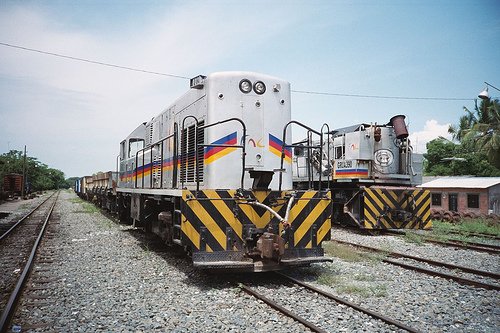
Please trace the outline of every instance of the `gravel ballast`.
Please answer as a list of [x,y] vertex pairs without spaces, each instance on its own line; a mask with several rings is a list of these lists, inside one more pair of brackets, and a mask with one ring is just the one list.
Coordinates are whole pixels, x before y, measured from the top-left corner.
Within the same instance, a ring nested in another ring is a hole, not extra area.
[[[14,320],[25,331],[46,332],[248,332],[305,332],[306,328],[243,292],[231,280],[221,276],[203,273],[192,268],[188,259],[176,251],[160,248],[140,231],[116,223],[100,213],[89,211],[73,192],[62,191],[56,206],[58,221],[45,245],[49,249],[52,259],[50,266],[37,265],[34,274],[53,281],[47,287],[44,302],[23,301]],[[348,300],[355,302],[426,332],[496,332],[499,325],[499,292],[463,286],[446,280],[412,272],[374,260],[352,262],[335,258],[332,262],[286,272]],[[495,255],[449,249],[431,245],[414,245],[394,236],[365,236],[335,229],[331,232],[334,238],[380,247],[382,243],[396,251],[447,261],[458,260],[458,264],[498,272],[498,260]],[[366,332],[389,332],[398,330],[339,305],[327,306],[320,300],[300,305],[325,322],[328,331]],[[297,303],[292,299],[294,292],[284,289],[272,294],[290,303]]]

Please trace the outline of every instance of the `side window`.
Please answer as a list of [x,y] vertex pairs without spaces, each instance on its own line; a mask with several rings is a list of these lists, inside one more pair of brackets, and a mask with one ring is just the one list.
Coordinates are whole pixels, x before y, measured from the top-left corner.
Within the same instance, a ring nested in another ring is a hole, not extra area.
[[435,206],[441,206],[441,193],[432,193],[431,195],[432,205]]
[[122,160],[126,158],[126,140],[125,140],[120,143],[120,160]]
[[345,152],[343,144],[342,146],[336,146],[334,152],[335,150],[335,159],[343,159]]
[[144,140],[142,139],[138,139],[133,138],[129,139],[129,144],[128,157],[135,157],[138,151],[144,148]]
[[479,208],[479,195],[477,194],[468,194],[467,196],[468,208]]

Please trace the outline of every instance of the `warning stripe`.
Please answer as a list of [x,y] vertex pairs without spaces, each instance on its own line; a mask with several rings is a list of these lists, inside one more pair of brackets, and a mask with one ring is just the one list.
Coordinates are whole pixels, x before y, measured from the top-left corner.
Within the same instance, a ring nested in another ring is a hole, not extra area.
[[[309,200],[316,196],[317,192],[312,192],[307,192],[300,198],[295,198],[298,199],[292,207],[290,211],[289,223],[294,227],[294,246],[297,246],[304,236],[306,232],[310,230],[312,226],[316,221],[317,215],[309,213],[311,206],[311,204],[314,205],[314,201]],[[323,211],[321,205],[315,205],[314,209],[321,208],[320,213]],[[307,218],[303,217],[307,214]],[[303,199],[310,199],[308,200],[301,200]],[[304,209],[307,207],[309,209]]]
[[[185,237],[193,244],[195,249],[201,251],[214,251],[237,250],[243,242],[243,237],[245,226],[263,229],[266,225],[279,226],[281,231],[282,227],[277,218],[265,209],[257,206],[250,205],[248,199],[235,198],[235,190],[212,190],[192,191],[184,190],[181,207],[182,215],[182,222],[181,229]],[[315,229],[316,245],[330,235],[331,222],[330,218],[331,212],[331,199],[321,197],[317,191],[299,191],[290,211],[289,220],[295,231],[292,246],[303,248],[312,247],[312,230]],[[244,197],[264,203],[276,210],[281,216],[285,215],[288,199],[287,192],[269,191],[244,191]],[[230,237],[228,233],[235,235]]]
[[[363,198],[363,218],[366,228],[372,228],[378,224],[384,228],[430,228],[430,193],[428,190],[412,189],[391,189],[375,188],[373,189],[365,189],[364,194],[361,198]],[[403,222],[393,221],[390,217],[388,210],[403,210],[412,211],[416,215],[413,219]]]
[[205,227],[209,231],[202,235],[200,235],[200,239],[198,242],[198,248],[201,248],[201,241],[203,241],[215,250],[225,250],[226,244],[225,239],[225,235],[215,220],[210,215],[203,206],[199,200],[189,200],[184,207],[186,219],[194,226],[194,228],[201,234],[201,227]]
[[200,236],[199,234],[189,221],[187,221],[187,219],[183,214],[182,216],[181,231],[185,234],[190,241],[193,246],[197,248],[199,251],[200,245]]

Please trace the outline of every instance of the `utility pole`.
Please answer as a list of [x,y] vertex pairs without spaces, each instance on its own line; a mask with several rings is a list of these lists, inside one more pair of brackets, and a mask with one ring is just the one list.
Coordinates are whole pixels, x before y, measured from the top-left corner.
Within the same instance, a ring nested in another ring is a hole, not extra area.
[[22,193],[22,197],[24,200],[25,195],[26,179],[26,144],[24,147],[23,168],[23,176]]

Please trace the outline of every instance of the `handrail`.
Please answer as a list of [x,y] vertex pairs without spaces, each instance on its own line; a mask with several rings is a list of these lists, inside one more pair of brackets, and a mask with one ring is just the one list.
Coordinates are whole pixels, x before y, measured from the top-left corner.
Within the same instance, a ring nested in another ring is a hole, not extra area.
[[[330,157],[330,139],[329,135],[330,129],[328,124],[326,123],[324,123],[321,128],[322,137],[325,133],[327,136],[327,161],[330,168],[329,173],[328,171],[327,186],[329,190],[330,188],[330,183],[332,179],[332,169]],[[323,127],[324,129],[326,126],[326,132],[323,131]]]
[[[244,188],[244,177],[246,161],[246,126],[242,120],[238,118],[230,118],[210,124],[200,126],[198,120],[195,116],[189,115],[183,118],[180,135],[182,135],[185,128],[186,119],[190,118],[194,119],[195,123],[195,166],[196,177],[195,175],[197,191],[199,191],[200,183],[200,166],[198,162],[199,155],[198,148],[201,147],[223,147],[242,148],[242,161],[241,188]],[[243,133],[241,140],[240,145],[206,144],[198,144],[198,130],[202,130],[210,127],[225,123],[230,121],[236,121],[240,123],[242,127]],[[178,171],[179,158],[181,158],[181,165],[183,157],[186,157],[186,152],[182,151],[182,146],[180,155],[179,153],[179,126],[176,121],[174,124],[174,132],[171,134],[137,151],[134,159],[135,161],[135,170],[134,185],[137,189],[137,173],[139,158],[139,154],[142,154],[142,167],[144,170],[144,157],[148,149],[150,149],[150,156],[152,168],[153,168],[153,147],[157,145],[161,145],[161,166],[163,165],[163,146],[165,141],[173,137],[174,139],[173,164],[172,188],[177,188],[178,176]],[[154,172],[150,172],[150,186],[152,189],[153,183],[152,178]],[[160,187],[163,188],[163,168],[161,167],[161,184]],[[181,177],[181,187],[184,187],[185,180]],[[144,176],[142,179],[142,188],[144,188]]]
[[[320,143],[319,147],[310,145],[312,147],[320,149],[320,156],[322,156],[323,137],[321,133],[295,120],[291,120],[291,121],[287,123],[284,127],[283,131],[282,146],[281,153],[280,170],[283,170],[284,159],[285,155],[285,148],[290,147],[292,148],[297,146],[296,144],[286,145],[285,140],[286,142],[286,133],[287,129],[291,124],[295,124],[301,126],[309,131],[308,135],[311,132],[319,136],[320,138]],[[282,171],[279,174],[279,192],[282,188]],[[318,190],[321,191],[321,171],[319,174],[319,181]],[[308,142],[308,147],[310,144]],[[308,168],[308,173],[310,172]]]
[[[137,179],[138,159],[138,155],[142,153],[142,166],[144,169],[144,157],[146,150],[150,149],[151,170],[150,177],[150,188],[154,187],[153,186],[153,177],[153,147],[157,145],[161,145],[161,159],[160,163],[161,177],[160,188],[164,187],[163,186],[163,154],[164,142],[169,139],[173,137],[174,139],[174,163],[172,187],[176,189],[177,179],[176,180],[177,172],[177,140],[178,124],[174,122],[174,132],[171,134],[137,151],[135,157],[135,168],[136,174],[134,178],[134,185],[137,189]],[[144,177],[142,177],[142,188],[144,188]],[[127,171],[125,169],[125,174]]]
[[[230,118],[214,123],[201,126],[198,128],[203,129],[207,128],[221,124],[232,121],[236,121],[240,123],[242,127],[243,133],[240,143],[240,145],[233,145],[203,144],[199,145],[195,139],[196,145],[196,153],[198,150],[198,146],[207,147],[225,147],[229,146],[235,148],[242,148],[242,167],[241,182],[240,186],[242,190],[244,187],[244,179],[245,169],[246,161],[245,163],[246,153],[246,125],[241,119],[237,118]],[[198,165],[197,163],[197,175],[196,180],[197,178],[197,191],[199,191]]]

